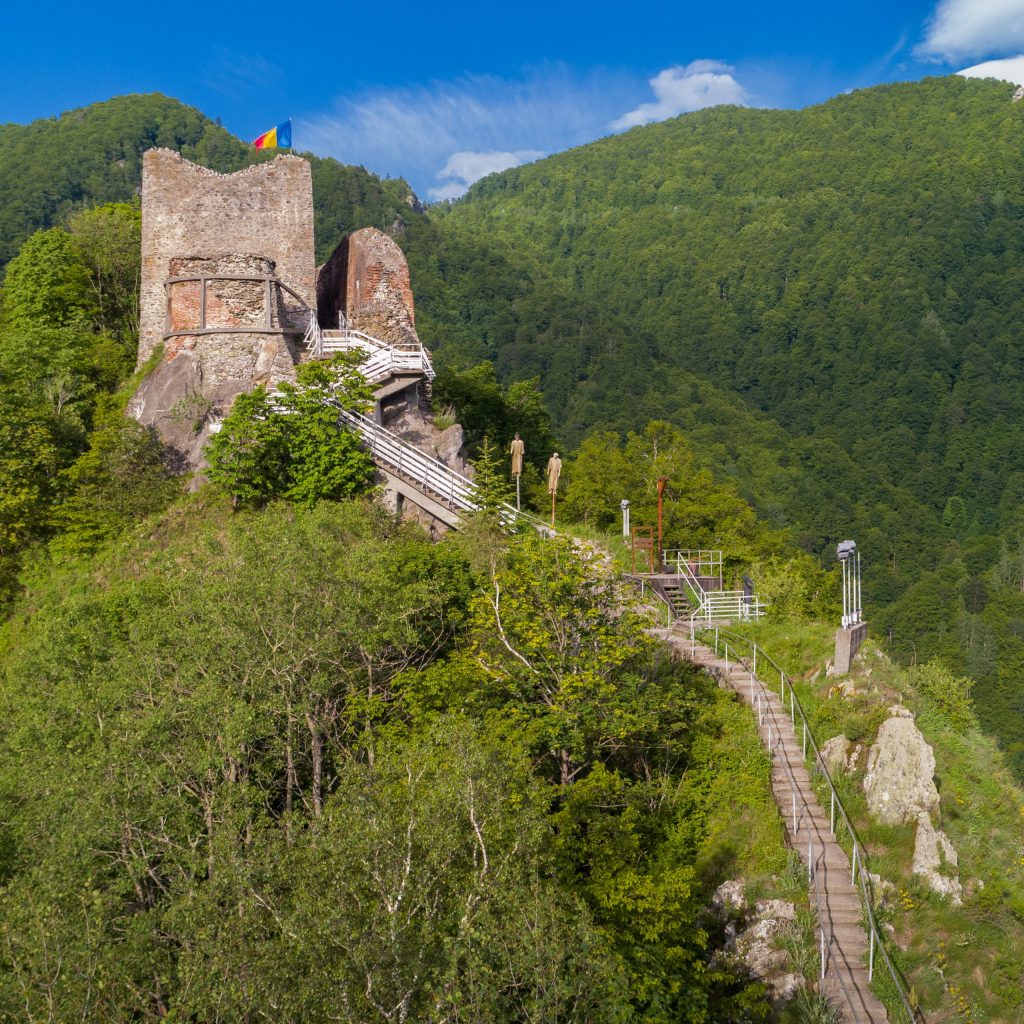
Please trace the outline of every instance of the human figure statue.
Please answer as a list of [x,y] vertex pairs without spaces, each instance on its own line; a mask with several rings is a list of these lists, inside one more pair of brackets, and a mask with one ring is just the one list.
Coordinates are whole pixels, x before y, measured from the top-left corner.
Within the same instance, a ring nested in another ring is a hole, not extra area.
[[522,475],[525,446],[517,431],[510,447],[511,459],[511,473],[513,477],[518,477]]
[[554,452],[547,465],[548,487],[548,491],[553,495],[556,493],[558,486],[562,464],[557,452]]

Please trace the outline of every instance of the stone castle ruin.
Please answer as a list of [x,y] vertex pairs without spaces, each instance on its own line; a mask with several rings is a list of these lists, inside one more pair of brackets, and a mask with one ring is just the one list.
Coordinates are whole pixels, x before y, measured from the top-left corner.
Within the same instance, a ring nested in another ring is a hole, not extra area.
[[[366,353],[376,400],[372,420],[441,463],[464,474],[461,427],[436,431],[429,413],[430,360],[416,333],[413,297],[408,268],[400,247],[385,233],[367,227],[348,234],[319,271],[315,265],[311,167],[305,159],[288,155],[226,175],[194,165],[171,150],[155,149],[144,153],[142,193],[142,258],[139,365],[156,360],[129,405],[129,414],[157,431],[182,471],[202,466],[202,448],[228,412],[235,397],[260,385],[270,388],[295,377],[295,366],[303,360],[354,349]],[[392,487],[399,505],[400,479]]]

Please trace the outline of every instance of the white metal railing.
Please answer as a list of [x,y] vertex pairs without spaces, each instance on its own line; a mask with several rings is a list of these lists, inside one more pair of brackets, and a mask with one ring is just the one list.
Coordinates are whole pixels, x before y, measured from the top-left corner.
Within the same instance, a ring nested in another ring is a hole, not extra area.
[[[382,426],[360,413],[338,407],[341,420],[360,435],[367,444],[372,457],[431,494],[454,511],[472,512],[479,509],[476,486],[471,480],[448,467],[437,459],[430,457],[414,446],[402,440]],[[509,510],[514,513],[515,509],[508,505]]]
[[305,334],[303,338],[303,343],[308,349],[311,355],[315,357],[321,357],[323,353],[323,334],[319,325],[315,310],[309,310],[308,322]]
[[[375,461],[409,481],[420,490],[455,512],[473,512],[481,510],[477,485],[471,480],[398,437],[368,417],[358,412],[343,409],[338,405],[340,420],[362,437]],[[548,535],[556,532],[539,518],[503,502],[499,507],[499,519],[507,526],[521,521]]]
[[435,372],[427,350],[422,345],[405,347],[390,344],[358,330],[346,328],[321,333],[316,349],[310,348],[310,354],[320,358],[337,353],[355,351],[363,353],[367,356],[357,369],[372,383],[377,383],[397,374],[420,374],[430,380],[434,380]]
[[666,561],[676,565],[677,571],[682,572],[682,567],[686,566],[694,577],[714,578],[718,580],[718,589],[722,588],[723,560],[723,554],[721,550],[711,549],[672,549],[665,552]]
[[[833,782],[794,687],[784,671],[755,641],[734,632],[717,627],[701,631],[713,646],[717,655],[724,644],[727,663],[729,658],[729,639],[733,641],[732,654],[739,664],[738,652],[743,649],[750,650],[750,661],[742,663],[750,670],[751,688],[760,687],[767,703],[766,684],[757,677],[758,665],[771,667],[779,675],[779,696],[785,712],[788,694],[789,716],[795,730],[799,720],[802,731],[802,752],[805,762],[810,755],[811,768],[824,782],[830,797],[830,833],[839,842],[839,826],[843,827],[851,847],[851,880],[859,889],[867,923],[869,939],[868,965],[868,980],[873,982],[876,971],[876,952],[880,954],[886,980],[890,984],[901,1017],[908,1024],[916,1024],[924,1018],[913,1006],[901,977],[893,964],[875,918],[875,904],[867,855]],[[827,955],[833,943],[831,932],[827,940],[822,926],[821,951],[823,973],[827,965]],[[813,848],[808,846],[809,862],[816,865],[819,858],[813,858]],[[691,629],[691,644],[697,632]],[[860,1019],[854,1009],[854,1020]],[[850,998],[843,985],[845,998]],[[817,873],[812,866],[812,878]]]
[[730,620],[747,621],[758,621],[766,614],[766,606],[760,599],[741,590],[733,591],[713,591],[704,593],[702,602],[690,615],[690,625],[694,626],[699,623],[708,624],[718,621]]

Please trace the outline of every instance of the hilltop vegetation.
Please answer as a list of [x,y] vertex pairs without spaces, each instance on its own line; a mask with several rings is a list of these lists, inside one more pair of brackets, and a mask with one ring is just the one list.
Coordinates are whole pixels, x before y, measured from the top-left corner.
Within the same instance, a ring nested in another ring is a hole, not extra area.
[[0,855],[0,1015],[10,1019],[255,1020],[304,1021],[408,1019],[622,1021],[764,1020],[769,1010],[763,990],[728,958],[712,957],[723,937],[703,908],[717,883],[735,874],[778,894],[787,861],[769,787],[769,767],[752,725],[706,677],[671,660],[634,613],[619,613],[618,582],[563,542],[528,537],[509,543],[479,531],[438,544],[363,502],[233,512],[209,492],[151,519],[102,551],[37,578],[0,636],[0,811],[6,824]]
[[[1018,169],[1022,106],[1010,104],[1006,84],[951,78],[864,90],[800,112],[716,108],[636,130],[482,180],[461,202],[421,213],[405,184],[313,156],[318,255],[323,258],[345,231],[370,223],[395,232],[409,256],[421,332],[443,370],[439,388],[463,415],[486,404],[489,384],[468,394],[455,374],[489,360],[501,385],[535,379],[554,430],[529,448],[538,455],[551,442],[571,450],[595,430],[637,431],[656,418],[685,429],[699,464],[733,485],[767,521],[827,562],[833,542],[852,535],[864,554],[865,596],[873,625],[898,658],[938,657],[977,680],[979,714],[1024,771],[1024,649],[1020,649],[1024,606],[1024,534],[1019,511],[1024,493],[1020,324],[1022,196]],[[163,96],[124,97],[30,125],[0,127],[0,256],[8,260],[35,227],[61,226],[81,206],[133,197],[143,148],[164,144],[222,172],[265,158],[197,112]],[[484,415],[473,431],[515,427]]]
[[[826,676],[824,667],[832,652],[832,630],[805,617],[748,628],[768,652],[777,655],[795,683],[820,746],[833,736],[846,736],[851,755],[830,765],[838,790],[870,859],[870,870],[879,876],[873,887],[890,947],[915,999],[929,1021],[1014,1022],[1024,1019],[1024,789],[1013,776],[1005,756],[980,728],[969,678],[957,677],[936,662],[905,669],[893,663],[870,640],[842,687]],[[866,750],[896,702],[915,712],[916,724],[933,749],[940,802],[935,822],[950,837],[959,859],[955,870],[947,861],[944,872],[957,875],[963,887],[963,906],[954,906],[911,871],[915,845],[915,824],[882,824],[870,814],[863,789],[867,761]]]

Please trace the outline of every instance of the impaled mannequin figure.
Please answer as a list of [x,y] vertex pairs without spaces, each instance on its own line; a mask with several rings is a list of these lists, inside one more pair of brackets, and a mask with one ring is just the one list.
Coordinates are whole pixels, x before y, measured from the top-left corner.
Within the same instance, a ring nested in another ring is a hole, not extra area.
[[517,431],[510,447],[511,459],[511,473],[513,477],[518,477],[522,475],[525,446]]
[[553,494],[557,491],[562,464],[557,452],[554,452],[547,465],[548,487],[549,493]]

